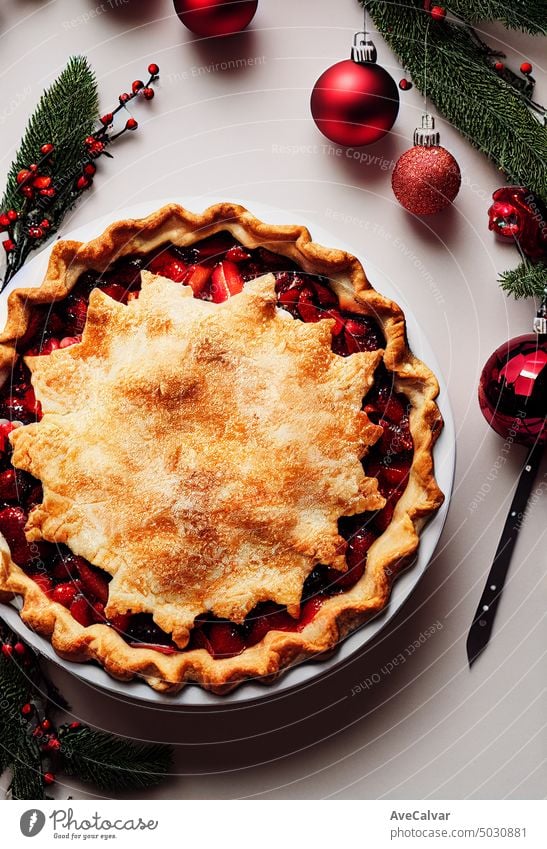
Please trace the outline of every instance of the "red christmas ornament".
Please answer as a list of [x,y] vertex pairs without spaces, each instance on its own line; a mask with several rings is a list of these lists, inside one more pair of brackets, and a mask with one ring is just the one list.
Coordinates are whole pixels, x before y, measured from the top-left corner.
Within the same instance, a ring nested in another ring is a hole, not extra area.
[[344,60],[327,69],[318,79],[312,92],[310,105],[313,118],[320,131],[332,142],[346,146],[361,146],[371,144],[383,137],[393,126],[399,110],[399,95],[395,81],[384,68],[376,63],[376,50],[372,42],[366,39],[366,33],[356,33],[350,60]]
[[478,393],[481,410],[489,425],[504,438],[530,446],[539,438],[542,443],[547,442],[547,429],[545,425],[547,413],[547,334],[527,334],[509,340],[496,349],[486,362],[481,374]]
[[445,8],[437,5],[431,6],[430,14],[433,20],[437,21],[441,21],[445,19],[447,13]]
[[514,186],[505,186],[493,192],[493,203],[488,211],[489,219],[489,229],[505,240],[517,241],[521,250],[527,258],[535,260],[547,257],[547,210],[541,200],[532,192],[524,187]]
[[440,140],[439,132],[435,131],[433,116],[423,115],[421,128],[417,128],[414,135],[414,146],[403,154],[396,163],[392,176],[392,188],[399,203],[410,212],[417,215],[426,215],[438,213],[452,203],[458,193],[461,183],[461,174],[458,164],[452,154],[439,144]]
[[255,15],[258,5],[258,0],[174,0],[175,11],[180,19],[192,32],[200,37],[209,37],[222,36],[241,31],[247,27]]

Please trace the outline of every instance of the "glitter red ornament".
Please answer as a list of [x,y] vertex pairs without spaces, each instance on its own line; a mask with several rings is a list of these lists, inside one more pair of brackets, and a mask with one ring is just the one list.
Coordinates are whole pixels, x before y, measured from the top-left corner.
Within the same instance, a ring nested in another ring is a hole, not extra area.
[[431,115],[425,113],[422,117],[422,126],[416,129],[414,136],[414,146],[403,154],[396,163],[392,176],[392,188],[399,203],[408,211],[417,215],[428,215],[440,212],[452,203],[458,193],[461,183],[461,173],[458,165],[452,154],[439,144],[440,138]]
[[223,36],[239,32],[247,27],[255,15],[258,5],[258,0],[174,0],[175,11],[180,19],[192,32],[200,37],[208,37]]
[[374,143],[384,136],[393,126],[399,110],[399,95],[396,83],[386,70],[376,62],[377,55],[375,47],[363,31],[355,35],[350,59],[342,61],[327,69],[318,79],[312,92],[310,105],[313,118],[318,128],[330,141],[341,145],[358,147]]

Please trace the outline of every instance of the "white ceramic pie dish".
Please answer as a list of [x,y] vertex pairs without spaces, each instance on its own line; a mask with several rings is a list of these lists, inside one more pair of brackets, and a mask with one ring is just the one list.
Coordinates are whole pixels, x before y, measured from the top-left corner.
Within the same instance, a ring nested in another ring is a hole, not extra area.
[[[299,223],[307,226],[316,242],[346,250],[362,260],[372,284],[382,293],[398,302],[405,310],[410,348],[433,370],[439,379],[440,389],[438,404],[446,424],[434,450],[436,479],[446,497],[444,504],[422,532],[419,551],[415,564],[400,576],[395,583],[388,606],[349,636],[327,657],[305,661],[283,672],[275,682],[267,685],[251,681],[244,683],[231,693],[220,696],[205,691],[196,685],[188,684],[178,694],[157,693],[142,681],[122,682],[111,677],[100,667],[91,663],[80,664],[63,660],[56,654],[48,641],[25,626],[19,617],[16,603],[0,606],[0,614],[21,637],[48,658],[90,684],[109,691],[117,696],[155,704],[200,708],[229,706],[277,696],[290,689],[307,684],[341,664],[375,637],[411,594],[430,561],[442,531],[448,508],[452,488],[455,460],[455,431],[446,387],[427,339],[398,290],[361,256],[359,251],[346,244],[309,220],[257,202],[230,198],[243,205],[260,218],[273,224]],[[153,201],[118,210],[62,236],[66,239],[88,241],[97,236],[112,222],[122,219],[143,217],[173,200],[194,211],[199,211],[223,199],[212,197],[202,197]],[[40,285],[46,270],[51,244],[33,258],[16,276],[0,297],[0,327],[5,323],[7,296],[12,289]]]

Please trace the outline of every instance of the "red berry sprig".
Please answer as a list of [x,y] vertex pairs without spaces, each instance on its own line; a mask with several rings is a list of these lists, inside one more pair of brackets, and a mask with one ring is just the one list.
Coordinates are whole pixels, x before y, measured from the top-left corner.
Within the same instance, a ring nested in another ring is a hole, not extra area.
[[7,256],[7,270],[4,279],[4,286],[22,265],[28,253],[55,230],[64,213],[82,193],[91,187],[97,168],[95,162],[101,156],[112,157],[106,148],[125,133],[135,131],[138,127],[137,121],[129,114],[121,130],[114,133],[112,129],[117,113],[127,108],[129,103],[139,96],[148,101],[152,99],[155,93],[152,87],[159,77],[159,66],[152,62],[148,67],[148,80],[136,80],[132,83],[131,92],[120,94],[117,107],[99,117],[99,128],[84,139],[84,154],[76,170],[63,176],[61,180],[54,179],[54,165],[55,148],[53,143],[47,142],[41,145],[37,161],[20,170],[16,175],[17,192],[21,195],[21,202],[17,209],[10,209],[0,212],[0,233],[7,234],[2,244]]

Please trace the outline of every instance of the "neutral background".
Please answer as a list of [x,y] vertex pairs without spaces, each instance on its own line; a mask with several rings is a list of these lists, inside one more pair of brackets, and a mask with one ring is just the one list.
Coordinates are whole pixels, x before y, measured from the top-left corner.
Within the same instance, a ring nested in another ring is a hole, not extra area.
[[[348,55],[353,32],[361,27],[361,12],[354,0],[262,0],[251,30],[230,39],[195,41],[174,15],[171,0],[3,0],[0,9],[2,72],[0,179],[2,183],[29,115],[45,85],[50,83],[72,53],[86,53],[96,70],[105,112],[152,60],[162,67],[156,99],[134,107],[141,129],[115,148],[115,161],[102,162],[94,186],[66,223],[65,230],[128,204],[157,197],[209,194],[244,197],[282,207],[296,223],[300,212],[356,247],[394,281],[427,333],[449,386],[457,427],[457,477],[447,524],[432,566],[409,601],[376,643],[332,676],[298,694],[250,708],[196,715],[136,707],[95,691],[52,666],[52,675],[72,702],[74,715],[104,728],[145,739],[171,741],[176,747],[176,775],[149,795],[160,798],[318,798],[543,798],[547,787],[545,667],[545,495],[538,497],[524,524],[491,645],[470,673],[466,662],[465,639],[496,545],[524,454],[517,446],[497,474],[496,462],[503,443],[485,424],[476,401],[477,379],[485,359],[498,344],[529,329],[534,304],[507,300],[496,284],[497,273],[517,263],[515,250],[496,243],[486,227],[490,193],[504,182],[499,172],[440,120],[442,143],[454,153],[462,169],[463,185],[454,207],[439,216],[418,221],[400,209],[389,188],[392,163],[409,146],[422,104],[416,90],[402,94],[400,115],[392,134],[363,151],[370,156],[361,163],[345,153],[335,155],[309,118],[309,95],[316,78],[328,66]],[[527,58],[534,64],[538,100],[547,100],[544,42],[490,27],[485,30],[489,42],[507,51],[512,68]],[[386,674],[386,665],[438,620],[442,626],[403,664]],[[405,74],[378,36],[379,60],[398,80]],[[86,796],[79,786],[57,785],[58,796]],[[356,696],[351,689],[373,674],[381,680]],[[547,478],[544,464],[538,484]]]

